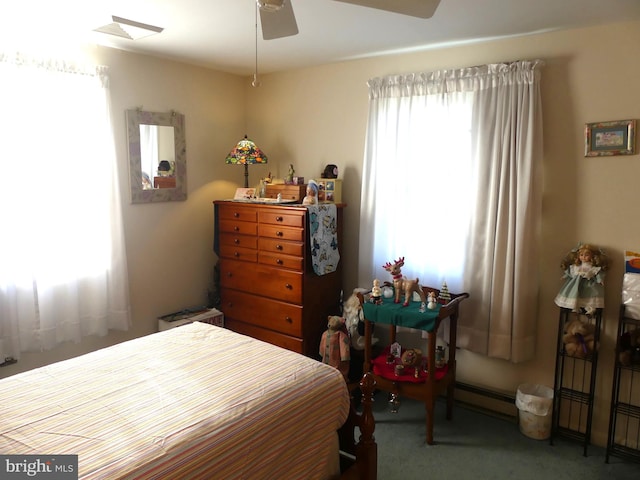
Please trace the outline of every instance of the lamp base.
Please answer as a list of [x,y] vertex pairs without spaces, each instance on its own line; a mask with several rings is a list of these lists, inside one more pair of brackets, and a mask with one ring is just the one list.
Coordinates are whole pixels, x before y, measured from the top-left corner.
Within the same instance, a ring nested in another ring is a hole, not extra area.
[[244,177],[244,187],[247,188],[249,187],[248,179],[249,175],[248,168],[248,164],[245,163],[244,166],[245,170]]

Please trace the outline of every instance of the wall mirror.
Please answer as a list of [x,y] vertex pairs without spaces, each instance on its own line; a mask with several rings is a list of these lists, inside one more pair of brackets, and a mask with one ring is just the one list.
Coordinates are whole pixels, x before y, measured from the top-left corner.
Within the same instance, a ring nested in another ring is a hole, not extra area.
[[126,111],[126,116],[128,139],[131,203],[143,203],[185,200],[187,196],[186,181],[186,145],[184,123],[184,115],[174,112],[149,112],[139,109]]

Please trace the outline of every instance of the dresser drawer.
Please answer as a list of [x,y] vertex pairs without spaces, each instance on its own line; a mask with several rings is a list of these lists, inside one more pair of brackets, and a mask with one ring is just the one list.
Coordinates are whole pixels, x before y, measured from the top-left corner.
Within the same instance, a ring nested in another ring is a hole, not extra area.
[[292,227],[297,227],[301,228],[304,227],[304,222],[305,216],[304,211],[299,211],[283,209],[265,209],[264,211],[260,211],[258,215],[258,221],[262,224],[267,224],[282,225]]
[[234,260],[220,259],[220,284],[222,288],[230,288],[274,299],[298,304],[302,304],[303,273],[257,264],[248,269],[246,263]]
[[261,237],[258,240],[258,247],[261,252],[268,252],[279,253],[303,257],[304,251],[304,242],[284,241],[276,239]]
[[256,249],[245,248],[236,246],[226,245],[222,244],[219,250],[221,257],[256,263],[258,259],[258,254]]
[[257,235],[258,227],[257,223],[233,220],[222,220],[222,219],[218,222],[218,226],[221,232],[225,232],[246,235]]
[[300,228],[295,228],[277,225],[265,224],[259,224],[258,229],[258,235],[261,237],[267,237],[285,240],[298,241],[300,242],[304,240],[304,230]]
[[256,326],[232,319],[227,321],[225,317],[225,328],[227,328],[238,333],[243,334],[297,353],[304,354],[305,352],[303,339],[286,335],[270,330],[261,328]]
[[257,212],[254,208],[231,203],[228,203],[218,206],[218,218],[221,220],[225,219],[230,221],[230,219],[249,222],[257,222]]
[[269,299],[233,290],[226,289],[221,292],[221,307],[226,319],[241,319],[246,323],[280,332],[284,334],[302,337],[302,306],[287,303]]
[[301,257],[269,252],[261,252],[258,255],[258,259],[259,263],[272,266],[292,269],[302,271],[303,267],[303,258]]
[[233,233],[221,233],[219,236],[220,245],[225,245],[241,247],[245,248],[258,249],[258,236],[240,235]]

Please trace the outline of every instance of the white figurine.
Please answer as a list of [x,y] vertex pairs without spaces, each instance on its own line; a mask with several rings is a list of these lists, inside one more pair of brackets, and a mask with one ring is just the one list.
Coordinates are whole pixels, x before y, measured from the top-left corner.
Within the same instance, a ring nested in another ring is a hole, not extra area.
[[428,299],[427,308],[431,310],[435,309],[437,304],[436,301],[436,297],[434,292],[429,292],[427,299]]
[[377,304],[381,304],[382,302],[382,291],[380,285],[380,280],[378,279],[374,279],[373,281],[373,285],[370,299],[371,303]]

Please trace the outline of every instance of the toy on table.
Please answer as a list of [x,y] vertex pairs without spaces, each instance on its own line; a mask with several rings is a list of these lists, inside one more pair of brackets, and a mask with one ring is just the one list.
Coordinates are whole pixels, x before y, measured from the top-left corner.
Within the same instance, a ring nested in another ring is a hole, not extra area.
[[437,305],[436,296],[434,292],[429,292],[427,296],[427,308],[431,310],[435,309]]
[[382,303],[382,290],[380,286],[380,280],[378,279],[374,279],[373,282],[373,287],[372,287],[370,299],[371,303],[378,305]]
[[421,302],[420,312],[424,312],[426,309],[426,297],[419,284],[419,279],[411,280],[401,274],[401,267],[404,266],[404,257],[401,257],[393,263],[388,262],[382,267],[392,275],[394,289],[395,291],[395,303],[400,303],[400,296],[403,291],[404,293],[404,299],[403,306],[408,306],[413,292],[415,292],[419,295]]
[[440,291],[438,295],[438,301],[443,304],[448,304],[451,299],[451,295],[448,288],[446,281],[443,281]]
[[563,337],[564,349],[567,355],[576,357],[583,358],[598,348],[595,342],[595,325],[576,318],[566,323],[564,329],[564,333]]
[[[356,288],[351,295],[343,305],[343,312],[348,332],[351,338],[351,344],[354,349],[359,350],[364,350],[365,346],[364,329],[364,316],[361,303],[357,294],[365,292],[367,289]],[[370,326],[372,330],[371,341],[371,345],[374,345],[380,340],[373,335],[375,328],[375,323]]]
[[417,349],[407,349],[402,353],[401,360],[401,364],[405,367],[403,369],[414,368],[414,374],[415,378],[419,378],[419,372],[422,361],[422,354],[421,350]]
[[605,272],[608,266],[608,260],[603,251],[595,246],[587,244],[581,244],[576,248],[570,251],[560,263],[564,273],[563,277],[565,281],[555,299],[555,303],[560,307],[578,311],[582,309],[589,315],[593,314],[596,308],[604,308],[604,280]]
[[317,183],[313,180],[309,180],[306,190],[306,195],[303,199],[302,204],[305,205],[314,205],[318,204],[318,190],[319,188]]
[[346,330],[344,318],[339,316],[328,316],[328,329],[323,333],[320,344],[319,352],[323,363],[328,364],[336,368],[341,372],[345,379],[348,379],[350,360],[350,346],[349,337]]

